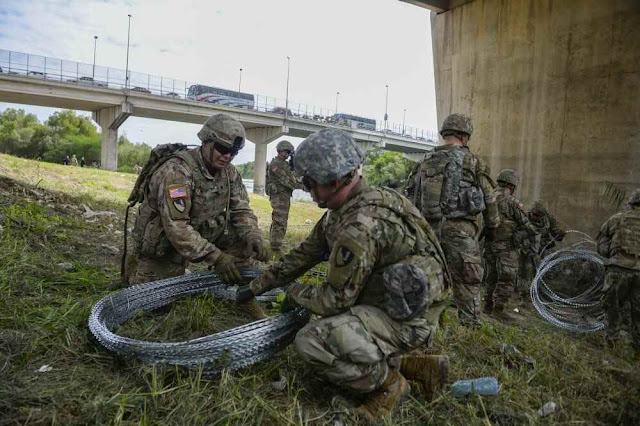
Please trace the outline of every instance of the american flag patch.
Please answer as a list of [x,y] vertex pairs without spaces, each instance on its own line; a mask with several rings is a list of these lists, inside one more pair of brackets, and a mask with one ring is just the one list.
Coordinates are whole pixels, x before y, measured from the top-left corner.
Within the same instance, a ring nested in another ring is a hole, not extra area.
[[186,186],[182,185],[178,186],[172,187],[169,188],[169,195],[171,199],[183,198],[187,198]]

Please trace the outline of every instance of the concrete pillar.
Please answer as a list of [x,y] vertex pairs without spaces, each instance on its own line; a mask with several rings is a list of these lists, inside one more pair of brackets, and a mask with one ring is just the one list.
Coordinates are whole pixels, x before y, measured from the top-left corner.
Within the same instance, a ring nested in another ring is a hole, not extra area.
[[265,127],[246,129],[246,138],[255,144],[254,175],[254,193],[264,195],[265,191],[266,175],[267,149],[268,144],[272,141],[283,135],[288,133],[288,127],[283,125],[284,126],[270,127]]
[[102,138],[101,149],[101,168],[107,170],[116,170],[118,165],[118,144],[117,140],[118,136],[118,129],[132,113],[132,105],[125,101],[122,105],[114,107],[105,108],[92,113],[93,120],[101,127]]

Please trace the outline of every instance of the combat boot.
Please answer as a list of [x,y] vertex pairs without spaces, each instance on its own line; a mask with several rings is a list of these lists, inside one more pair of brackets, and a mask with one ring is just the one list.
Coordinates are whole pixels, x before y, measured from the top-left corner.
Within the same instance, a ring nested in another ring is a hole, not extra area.
[[388,414],[400,403],[402,399],[409,395],[410,391],[410,387],[407,381],[398,370],[391,368],[386,379],[379,388],[367,395],[366,401],[356,409],[356,414],[359,419],[369,423],[374,423],[380,418]]
[[483,312],[483,313],[487,315],[491,315],[492,314],[494,309],[493,300],[492,300],[489,298],[487,298],[484,305]]
[[441,355],[421,355],[417,356],[401,356],[400,373],[410,380],[420,381],[423,385],[428,401],[432,401],[436,392],[442,389],[446,384],[448,379],[449,365],[449,357]]
[[241,304],[242,307],[249,316],[254,320],[260,320],[264,319],[268,317],[257,302],[255,298],[253,298],[248,301]]

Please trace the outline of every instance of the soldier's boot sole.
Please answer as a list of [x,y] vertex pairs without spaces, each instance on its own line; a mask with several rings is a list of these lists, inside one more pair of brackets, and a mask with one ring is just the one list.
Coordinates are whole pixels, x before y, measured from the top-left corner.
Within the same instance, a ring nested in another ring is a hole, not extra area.
[[411,389],[409,384],[403,375],[396,369],[390,369],[389,373],[384,383],[376,390],[367,395],[366,401],[361,405],[356,408],[355,413],[359,420],[363,421],[369,424],[373,424],[382,417],[392,412],[400,403],[405,398],[409,395]]
[[420,356],[402,356],[400,371],[407,379],[419,381],[422,383],[425,390],[427,400],[432,401],[436,393],[442,390],[448,382],[449,368],[449,357],[442,355],[425,355]]

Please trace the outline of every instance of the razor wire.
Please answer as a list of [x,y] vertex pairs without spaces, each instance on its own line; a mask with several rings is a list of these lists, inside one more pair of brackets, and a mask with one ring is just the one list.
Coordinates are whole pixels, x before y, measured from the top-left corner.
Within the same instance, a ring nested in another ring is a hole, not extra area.
[[[604,329],[604,311],[601,304],[601,296],[604,283],[604,259],[592,248],[597,244],[590,236],[580,231],[571,230],[566,233],[576,234],[582,238],[578,241],[568,246],[557,250],[544,257],[540,263],[530,288],[530,294],[534,307],[543,318],[555,326],[571,331],[585,333],[598,331]],[[545,278],[552,270],[562,264],[575,261],[589,262],[596,265],[598,272],[592,277],[593,281],[586,289],[576,296],[568,296],[552,286]]]
[[[292,342],[298,330],[310,320],[310,314],[305,308],[298,308],[285,314],[274,316],[215,334],[181,342],[154,342],[138,340],[117,335],[114,331],[142,311],[150,311],[166,305],[186,296],[201,293],[211,293],[214,297],[234,301],[238,286],[225,286],[213,272],[191,274],[132,286],[105,297],[94,305],[89,316],[88,325],[91,332],[98,342],[108,350],[119,355],[130,358],[136,358],[146,363],[175,365],[187,368],[202,368],[206,375],[217,375],[222,369],[237,370],[270,358]],[[274,301],[283,290],[274,289],[256,298],[260,301]],[[246,278],[254,278],[262,272],[257,270],[243,269],[242,276]]]

